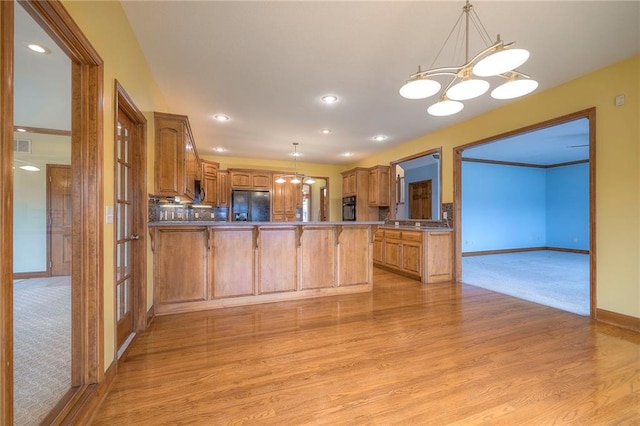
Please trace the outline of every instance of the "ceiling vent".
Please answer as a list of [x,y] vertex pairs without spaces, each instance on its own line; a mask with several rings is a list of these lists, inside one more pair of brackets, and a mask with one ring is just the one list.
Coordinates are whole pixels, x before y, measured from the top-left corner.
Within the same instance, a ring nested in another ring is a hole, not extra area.
[[26,153],[31,154],[31,142],[33,141],[26,139],[14,139],[13,150],[14,152],[19,153]]

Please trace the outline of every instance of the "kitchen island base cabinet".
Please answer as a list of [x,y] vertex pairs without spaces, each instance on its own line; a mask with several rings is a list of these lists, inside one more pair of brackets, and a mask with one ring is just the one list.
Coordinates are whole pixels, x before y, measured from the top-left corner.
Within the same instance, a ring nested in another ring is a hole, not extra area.
[[335,268],[336,238],[336,233],[334,227],[305,227],[301,237],[301,289],[314,289],[334,287],[336,283]]
[[295,227],[283,228],[262,227],[258,229],[258,271],[258,288],[260,294],[264,294],[295,291],[297,288],[297,267],[298,263],[297,254],[297,233]]
[[208,242],[209,236],[206,226],[195,228],[151,228],[151,238],[154,254],[154,281],[155,285],[154,304],[158,306],[172,304],[207,300],[207,294],[209,246]]
[[232,228],[230,229],[216,229],[212,230],[213,240],[212,260],[213,266],[212,294],[214,298],[254,295],[254,255],[255,237],[253,228]]
[[246,305],[351,293],[368,292],[372,290],[373,229],[381,223],[321,222],[298,224],[263,224],[241,223],[233,225],[219,222],[208,222],[205,226],[188,227],[158,222],[150,224],[154,254],[154,308],[157,315],[225,307]]
[[372,237],[370,233],[370,227],[362,227],[353,226],[349,227],[342,227],[339,238],[340,243],[339,248],[339,262],[340,266],[339,285],[344,286],[355,285],[370,282],[372,271],[372,251],[370,245]]

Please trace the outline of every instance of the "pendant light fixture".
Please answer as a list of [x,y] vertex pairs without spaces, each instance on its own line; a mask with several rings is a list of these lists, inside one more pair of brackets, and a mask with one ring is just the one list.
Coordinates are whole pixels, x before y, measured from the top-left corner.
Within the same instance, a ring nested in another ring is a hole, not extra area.
[[293,143],[294,148],[294,152],[290,154],[294,157],[294,173],[289,175],[280,175],[276,178],[274,182],[278,184],[282,184],[288,182],[296,185],[302,183],[310,185],[316,182],[312,177],[297,173],[297,158],[301,155],[298,151],[297,148],[299,144],[297,141]]
[[[515,69],[526,62],[530,53],[524,49],[513,48],[514,42],[505,44],[498,34],[496,42],[491,43],[489,35],[469,1],[467,0],[461,14],[433,62],[434,64],[454,33],[460,33],[460,27],[464,21],[464,42],[465,48],[464,65],[433,68],[423,72],[419,66],[418,71],[410,76],[408,80],[400,89],[401,96],[408,99],[423,99],[434,95],[440,91],[442,84],[433,77],[447,76],[452,77],[441,93],[439,101],[429,107],[427,113],[437,116],[445,116],[454,114],[462,110],[464,105],[461,101],[473,99],[486,93],[491,86],[489,82],[479,77],[499,77],[508,81],[492,90],[491,96],[496,99],[510,99],[532,93],[537,87],[539,83]],[[475,27],[486,48],[470,59],[469,53],[470,35],[470,22]]]

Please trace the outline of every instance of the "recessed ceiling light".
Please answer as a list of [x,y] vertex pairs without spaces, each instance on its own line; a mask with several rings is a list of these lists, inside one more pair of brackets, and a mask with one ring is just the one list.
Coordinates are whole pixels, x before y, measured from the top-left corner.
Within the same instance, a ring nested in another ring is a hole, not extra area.
[[346,157],[350,157],[354,155],[353,153],[349,152],[345,152],[341,154],[342,156]]
[[27,130],[23,128],[16,128],[15,130],[18,132],[27,132]]
[[227,151],[224,147],[215,147],[214,150],[216,152],[221,152],[219,153]]
[[327,104],[332,104],[337,102],[338,101],[338,97],[334,95],[326,95],[321,98],[322,102],[323,102]]
[[220,122],[225,122],[230,120],[230,117],[226,115],[222,114],[216,114],[215,116],[214,114],[214,119]]
[[26,46],[29,48],[29,49],[37,53],[46,54],[50,53],[50,50],[43,46],[38,44],[32,43],[31,43]]
[[377,135],[373,137],[373,140],[378,141],[383,141],[387,139],[387,136],[383,135]]
[[323,129],[322,128],[321,133],[327,135],[331,133],[332,132],[331,129]]
[[37,167],[32,165],[22,165],[24,166],[20,166],[19,168],[26,171],[36,172],[41,170]]

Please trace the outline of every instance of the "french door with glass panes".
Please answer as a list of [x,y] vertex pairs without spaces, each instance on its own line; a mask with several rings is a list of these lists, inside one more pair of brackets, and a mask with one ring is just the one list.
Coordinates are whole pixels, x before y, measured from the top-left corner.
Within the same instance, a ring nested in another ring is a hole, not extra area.
[[132,245],[139,239],[138,235],[132,233],[133,214],[132,163],[132,142],[135,125],[123,112],[119,110],[118,117],[115,153],[115,202],[114,223],[116,231],[115,275],[116,283],[116,310],[117,332],[117,349],[123,349],[134,328],[133,309],[134,284],[133,264],[133,254]]

